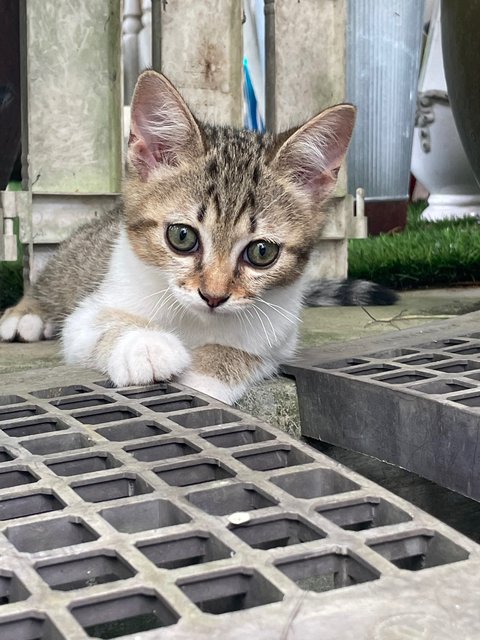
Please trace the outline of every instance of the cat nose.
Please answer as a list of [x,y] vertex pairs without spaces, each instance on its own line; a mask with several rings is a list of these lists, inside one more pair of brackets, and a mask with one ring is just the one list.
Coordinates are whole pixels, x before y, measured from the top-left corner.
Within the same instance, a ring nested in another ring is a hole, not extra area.
[[229,299],[230,295],[224,296],[215,296],[205,293],[198,289],[199,296],[205,301],[210,308],[215,308],[226,302]]

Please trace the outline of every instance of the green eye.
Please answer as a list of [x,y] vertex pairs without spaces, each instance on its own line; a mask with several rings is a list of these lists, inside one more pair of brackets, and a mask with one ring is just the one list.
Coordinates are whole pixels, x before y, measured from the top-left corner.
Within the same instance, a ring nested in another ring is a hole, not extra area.
[[194,229],[187,225],[177,224],[172,224],[167,227],[166,236],[169,243],[174,250],[181,252],[190,253],[194,251],[198,248],[199,244],[197,232]]
[[259,240],[251,243],[247,246],[244,252],[244,259],[250,264],[256,267],[266,267],[271,265],[276,259],[279,253],[280,247],[275,243],[263,240]]

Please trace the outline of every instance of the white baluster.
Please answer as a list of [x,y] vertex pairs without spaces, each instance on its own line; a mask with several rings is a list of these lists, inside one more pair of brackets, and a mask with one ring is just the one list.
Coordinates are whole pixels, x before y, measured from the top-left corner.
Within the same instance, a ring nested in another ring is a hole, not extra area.
[[152,65],[152,13],[151,0],[142,0],[142,28],[138,37],[138,51],[139,67],[140,71],[146,68],[150,68]]
[[130,102],[137,77],[140,70],[138,50],[139,52],[138,42],[139,34],[142,29],[142,22],[141,17],[142,13],[141,6],[141,0],[124,0],[123,34],[122,39],[124,62],[124,103],[128,105]]

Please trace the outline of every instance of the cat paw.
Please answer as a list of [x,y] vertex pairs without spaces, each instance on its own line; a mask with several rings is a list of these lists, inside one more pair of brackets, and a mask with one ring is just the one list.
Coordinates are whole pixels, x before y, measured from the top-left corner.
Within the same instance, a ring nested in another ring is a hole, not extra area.
[[189,366],[191,358],[188,352],[176,336],[172,334],[146,329],[135,328],[128,331],[117,340],[108,361],[107,372],[113,383],[118,387],[147,384],[157,381],[166,380],[181,373]]
[[244,388],[237,388],[229,385],[216,378],[206,375],[189,371],[182,375],[178,380],[179,382],[226,404],[233,404],[242,394]]
[[27,342],[35,342],[41,340],[44,336],[45,325],[41,317],[33,313],[29,313],[22,315],[11,313],[6,313],[0,321],[0,340],[8,342],[16,340]]

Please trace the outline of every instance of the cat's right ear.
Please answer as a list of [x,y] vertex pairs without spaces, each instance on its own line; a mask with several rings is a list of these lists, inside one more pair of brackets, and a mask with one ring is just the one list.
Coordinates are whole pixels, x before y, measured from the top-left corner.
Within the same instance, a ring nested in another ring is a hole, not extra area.
[[204,152],[200,130],[193,116],[181,96],[171,83],[162,75],[154,71],[150,70],[142,73],[138,78],[131,104],[131,125],[128,149],[128,160],[137,171],[142,180],[147,180],[153,171],[160,166],[176,166],[194,159]]

